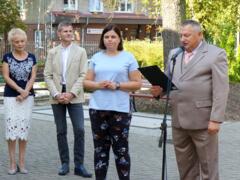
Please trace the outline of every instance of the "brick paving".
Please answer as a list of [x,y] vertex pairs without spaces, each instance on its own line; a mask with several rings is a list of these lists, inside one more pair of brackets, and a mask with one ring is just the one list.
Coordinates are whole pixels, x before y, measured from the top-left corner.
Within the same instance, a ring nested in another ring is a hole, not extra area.
[[[26,175],[19,174],[11,176],[7,174],[8,166],[7,145],[4,136],[4,131],[3,110],[0,106],[0,180],[64,180],[62,179],[74,180],[85,179],[73,174],[73,136],[71,125],[70,123],[68,127],[68,139],[70,147],[69,147],[71,154],[70,173],[66,176],[62,177],[57,175],[57,168],[60,164],[58,155],[55,125],[53,121],[53,117],[51,113],[50,106],[36,106],[34,110],[26,157],[26,166],[30,173]],[[136,122],[131,128],[130,138],[131,168],[131,180],[161,180],[161,165],[162,149],[157,147],[160,130],[148,127],[146,122],[146,127],[143,125],[138,126]],[[220,144],[220,174],[221,180],[240,180],[240,128],[240,122],[229,122],[223,124],[222,127],[219,140]],[[85,165],[89,171],[93,172],[93,145],[89,119],[87,117],[85,123]],[[167,144],[167,156],[168,180],[178,180],[178,173],[172,144]],[[108,180],[118,180],[112,155],[111,153],[111,160],[108,175]],[[171,131],[169,127],[168,131],[169,139],[171,139]],[[149,117],[145,116],[145,121],[148,123]]]

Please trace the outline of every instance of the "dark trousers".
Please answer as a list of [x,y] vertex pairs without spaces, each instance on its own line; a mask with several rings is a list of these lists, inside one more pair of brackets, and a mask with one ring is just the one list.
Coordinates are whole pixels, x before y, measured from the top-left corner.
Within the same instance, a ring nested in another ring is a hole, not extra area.
[[130,161],[128,141],[130,123],[131,121],[131,113],[125,113],[113,111],[106,111],[96,110],[90,109],[89,112],[91,121],[91,125],[93,134],[94,148],[95,148],[94,152],[94,156],[95,172],[96,180],[105,180],[109,163],[109,153],[111,146],[113,150],[115,158],[115,162],[118,174],[120,180],[130,180]]
[[81,103],[78,104],[52,104],[52,107],[55,121],[57,134],[57,138],[59,153],[62,165],[64,163],[70,164],[69,163],[69,151],[67,139],[67,130],[66,113],[67,109],[72,123],[74,135],[74,160],[75,166],[80,166],[78,165],[83,164],[84,158],[84,125],[83,108]]

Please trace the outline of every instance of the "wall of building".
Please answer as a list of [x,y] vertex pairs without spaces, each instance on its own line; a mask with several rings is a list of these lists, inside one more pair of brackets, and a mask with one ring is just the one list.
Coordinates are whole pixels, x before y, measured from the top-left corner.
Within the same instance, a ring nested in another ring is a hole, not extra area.
[[[24,21],[28,24],[38,23],[38,22],[40,18],[40,23],[44,24],[45,22],[50,20],[50,12],[53,11],[65,11],[66,13],[69,12],[69,13],[74,12],[89,13],[89,0],[77,0],[78,4],[78,8],[75,12],[75,10],[64,10],[64,5],[63,0],[40,0],[42,1],[35,0],[30,3],[26,4],[25,7],[26,11],[25,12],[25,17]],[[140,0],[135,0],[133,1],[134,5],[134,11],[131,13],[142,13],[143,11],[143,7]],[[113,8],[110,8],[105,5],[103,11],[104,9],[104,12],[112,13],[114,10]],[[39,6],[40,8],[40,14],[39,11]],[[41,2],[41,4],[38,3]]]

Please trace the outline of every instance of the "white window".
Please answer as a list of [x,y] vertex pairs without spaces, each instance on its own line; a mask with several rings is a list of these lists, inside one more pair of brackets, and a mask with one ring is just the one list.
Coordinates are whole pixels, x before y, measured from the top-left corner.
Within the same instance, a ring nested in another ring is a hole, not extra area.
[[35,48],[42,48],[42,41],[43,35],[43,31],[39,30],[40,31],[36,30],[34,34],[35,44]]
[[25,8],[24,3],[25,5],[24,0],[18,0],[17,3],[18,6],[20,11],[23,11]]
[[17,3],[19,10],[21,19],[24,20],[26,19],[26,13],[25,4],[25,0],[18,0]]
[[77,10],[78,8],[78,3],[77,2],[79,1],[75,0],[64,0],[64,10]]
[[103,4],[102,0],[89,0],[89,12],[103,12]]
[[123,12],[133,12],[133,2],[130,0],[118,0],[120,1],[117,6],[116,9],[116,11]]

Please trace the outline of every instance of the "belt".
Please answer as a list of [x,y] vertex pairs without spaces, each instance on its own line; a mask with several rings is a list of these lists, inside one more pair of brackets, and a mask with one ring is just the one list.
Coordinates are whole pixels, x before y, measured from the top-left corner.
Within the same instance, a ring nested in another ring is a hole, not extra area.
[[66,85],[64,83],[62,86],[62,93],[66,92]]

